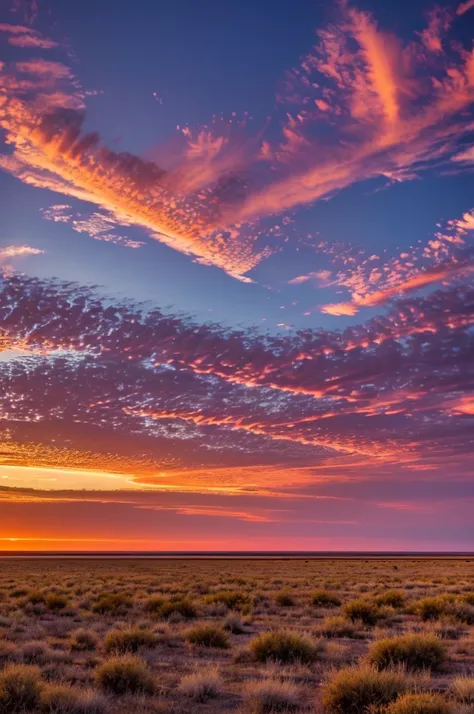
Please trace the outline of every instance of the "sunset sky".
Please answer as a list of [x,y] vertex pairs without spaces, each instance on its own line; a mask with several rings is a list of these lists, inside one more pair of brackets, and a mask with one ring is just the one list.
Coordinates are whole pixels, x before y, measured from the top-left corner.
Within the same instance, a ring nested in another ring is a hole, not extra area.
[[123,0],[0,0],[0,550],[353,550],[474,551],[474,0],[435,5],[430,2],[278,0],[183,0],[179,3]]

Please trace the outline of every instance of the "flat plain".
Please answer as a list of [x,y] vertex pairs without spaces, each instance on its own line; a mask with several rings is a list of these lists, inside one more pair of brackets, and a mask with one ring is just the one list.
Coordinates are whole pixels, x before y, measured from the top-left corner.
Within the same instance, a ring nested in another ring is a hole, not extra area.
[[312,712],[324,714],[467,714],[474,711],[474,557],[419,557],[348,558],[68,559],[6,558],[0,561],[0,713],[128,714],[244,712],[248,714],[270,714],[274,712]]

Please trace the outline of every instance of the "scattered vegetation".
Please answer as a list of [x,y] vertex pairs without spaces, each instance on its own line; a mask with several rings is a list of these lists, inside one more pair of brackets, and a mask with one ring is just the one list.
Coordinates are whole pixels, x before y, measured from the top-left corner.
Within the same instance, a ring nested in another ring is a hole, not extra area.
[[0,571],[0,714],[211,714],[222,711],[250,714],[467,714],[474,710],[474,569],[470,558],[441,559],[349,559],[173,560],[7,560]]

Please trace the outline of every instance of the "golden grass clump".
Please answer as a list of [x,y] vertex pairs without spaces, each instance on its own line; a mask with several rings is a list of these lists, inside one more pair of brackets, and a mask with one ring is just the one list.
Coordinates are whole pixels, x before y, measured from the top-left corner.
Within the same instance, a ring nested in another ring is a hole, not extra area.
[[46,714],[106,714],[109,710],[107,701],[101,693],[90,689],[82,690],[74,687],[68,684],[50,684],[45,686],[41,693],[40,700],[40,710]]
[[254,638],[250,643],[250,649],[256,660],[265,662],[273,660],[284,664],[299,662],[307,664],[315,661],[318,657],[320,650],[320,644],[296,632],[285,630],[275,630],[262,633]]
[[189,699],[198,702],[204,702],[219,697],[222,692],[223,683],[221,677],[216,669],[209,669],[207,670],[201,670],[183,677],[179,685],[179,692]]
[[322,701],[325,714],[380,714],[386,706],[407,690],[410,682],[404,673],[390,670],[379,671],[369,666],[365,665],[360,667],[355,666],[343,669],[334,674],[322,687]]
[[16,664],[6,666],[0,673],[0,714],[12,714],[20,711],[31,710],[37,707],[39,703],[42,685],[41,672],[39,668],[35,666]]
[[86,628],[80,628],[73,632],[70,639],[70,646],[71,650],[79,652],[94,651],[98,646],[99,642],[99,638],[94,631]]
[[464,704],[474,706],[474,676],[459,676],[454,679],[451,686],[451,690],[453,695],[456,699]]
[[101,592],[98,597],[92,608],[93,612],[103,615],[117,615],[122,613],[131,607],[132,602],[130,597],[122,593],[117,593]]
[[220,649],[227,649],[229,646],[229,637],[226,631],[220,627],[216,626],[211,623],[200,623],[186,632],[186,641],[191,644],[198,646],[209,647]]
[[397,637],[381,639],[373,643],[369,649],[368,658],[371,664],[381,670],[396,665],[402,665],[409,669],[438,669],[446,659],[446,647],[435,634],[420,634],[410,633]]
[[138,627],[133,627],[126,629],[118,629],[109,631],[104,640],[104,648],[106,653],[128,653],[126,652],[136,653],[139,649],[144,648],[153,649],[157,643],[156,635],[152,632]]
[[383,714],[452,714],[453,708],[451,704],[441,695],[427,692],[421,692],[419,693],[407,693],[402,695],[388,706],[385,710]]
[[349,602],[344,606],[343,611],[353,622],[358,621],[362,622],[365,626],[374,626],[383,616],[378,605],[373,601],[361,599],[356,599]]
[[95,676],[96,684],[106,691],[116,695],[133,694],[153,694],[155,687],[155,682],[146,662],[141,658],[131,655],[124,655],[122,656],[114,657],[107,660],[96,669]]
[[341,605],[341,601],[339,597],[333,593],[326,590],[319,590],[312,593],[310,600],[311,605],[315,607],[330,608],[334,607],[338,607]]
[[249,682],[244,689],[244,700],[246,707],[246,711],[250,714],[271,714],[279,712],[294,712],[300,709],[302,698],[300,689],[294,683],[274,678],[270,678],[261,681]]

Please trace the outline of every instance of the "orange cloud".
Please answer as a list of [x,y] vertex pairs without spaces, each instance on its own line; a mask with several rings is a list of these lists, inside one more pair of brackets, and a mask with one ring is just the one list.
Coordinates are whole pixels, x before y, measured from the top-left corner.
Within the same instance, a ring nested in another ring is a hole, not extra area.
[[457,15],[461,15],[468,11],[474,7],[474,0],[467,0],[464,2],[459,4],[456,11]]

